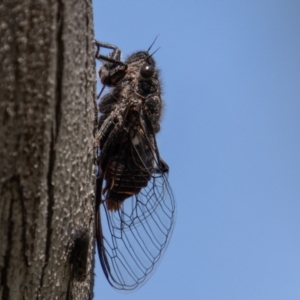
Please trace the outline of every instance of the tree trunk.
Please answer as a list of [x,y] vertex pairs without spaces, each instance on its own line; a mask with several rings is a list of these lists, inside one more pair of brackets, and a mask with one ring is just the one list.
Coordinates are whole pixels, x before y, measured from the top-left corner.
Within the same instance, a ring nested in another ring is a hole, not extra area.
[[0,6],[0,186],[0,300],[37,299],[92,299],[94,252],[94,209],[92,168],[93,148],[92,142],[93,118],[93,103],[95,92],[92,5],[90,0],[42,0],[32,1],[2,0]]

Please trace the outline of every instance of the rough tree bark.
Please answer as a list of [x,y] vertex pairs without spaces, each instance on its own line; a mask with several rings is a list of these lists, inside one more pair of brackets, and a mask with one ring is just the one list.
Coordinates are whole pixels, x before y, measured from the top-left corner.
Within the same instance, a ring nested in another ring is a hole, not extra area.
[[0,300],[37,299],[92,299],[94,252],[94,211],[92,179],[92,152],[93,101],[95,92],[92,10],[91,0],[2,0],[0,4],[0,196]]

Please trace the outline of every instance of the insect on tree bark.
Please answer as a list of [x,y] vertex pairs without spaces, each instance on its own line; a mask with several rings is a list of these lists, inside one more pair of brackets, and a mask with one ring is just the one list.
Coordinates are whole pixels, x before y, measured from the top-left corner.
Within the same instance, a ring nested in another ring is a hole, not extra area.
[[[173,230],[175,215],[175,201],[168,180],[169,167],[165,161],[161,158],[156,141],[156,135],[160,129],[160,120],[163,107],[159,74],[153,55],[149,53],[151,47],[146,51],[138,51],[129,56],[125,61],[121,61],[121,52],[119,48],[111,44],[95,41],[96,49],[96,58],[103,63],[98,72],[103,86],[99,98],[105,86],[112,87],[111,91],[101,97],[99,107],[96,102],[95,125],[96,167],[96,229],[98,250],[102,267],[106,277],[113,287],[120,290],[130,291],[142,285],[153,271],[167,246]],[[101,48],[112,49],[111,53],[105,56],[100,53]]]

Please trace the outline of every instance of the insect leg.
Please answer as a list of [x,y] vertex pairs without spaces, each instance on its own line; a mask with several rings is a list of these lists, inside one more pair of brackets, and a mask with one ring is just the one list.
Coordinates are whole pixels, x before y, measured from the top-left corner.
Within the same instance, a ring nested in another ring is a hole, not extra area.
[[[126,65],[125,63],[121,61],[121,51],[118,47],[108,43],[100,42],[96,40],[95,41],[95,45],[97,49],[96,51],[95,58],[101,60],[108,61],[106,62],[114,63],[125,66]],[[114,50],[108,56],[102,55],[100,53],[100,47]]]
[[[108,154],[110,150],[112,145],[116,140],[120,131],[120,129],[118,125],[114,127],[107,136],[105,140],[105,142],[102,148],[101,149],[101,153],[99,159],[97,159],[97,164],[105,171]],[[99,138],[102,138],[103,141],[104,136],[105,135],[101,135],[101,132],[100,131]],[[102,130],[103,134],[105,134],[104,133]]]
[[107,139],[112,128],[115,125],[114,120],[114,119],[111,115],[107,117],[101,125],[100,129],[98,131],[95,135],[95,140],[96,146],[100,147],[105,144],[106,139]]

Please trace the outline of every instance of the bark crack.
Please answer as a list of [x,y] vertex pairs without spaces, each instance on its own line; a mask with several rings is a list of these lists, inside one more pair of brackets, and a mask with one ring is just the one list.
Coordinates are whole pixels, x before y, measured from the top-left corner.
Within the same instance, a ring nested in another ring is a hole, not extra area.
[[64,61],[63,57],[64,53],[64,46],[62,38],[63,32],[63,22],[64,6],[62,1],[58,1],[57,10],[57,18],[56,47],[57,58],[56,69],[56,88],[55,93],[54,122],[52,123],[51,134],[51,138],[49,152],[49,165],[47,178],[48,192],[47,225],[47,233],[45,253],[45,263],[43,269],[40,285],[42,288],[45,274],[45,269],[47,265],[49,260],[51,247],[52,227],[53,214],[54,200],[54,187],[52,182],[54,170],[56,159],[56,145],[61,123],[62,88],[63,66]]
[[7,228],[10,228],[7,232],[7,240],[6,249],[4,257],[5,257],[3,267],[1,271],[1,277],[2,295],[1,299],[6,300],[4,299],[9,299],[9,294],[10,290],[9,289],[8,278],[8,274],[10,266],[10,260],[12,249],[12,243],[13,243],[12,239],[12,235],[14,228],[14,224],[12,220],[13,210],[13,198],[14,198],[13,194],[13,190],[14,184],[13,185],[14,180],[12,178],[11,183],[11,193],[12,201],[10,201],[9,213],[7,221]]

